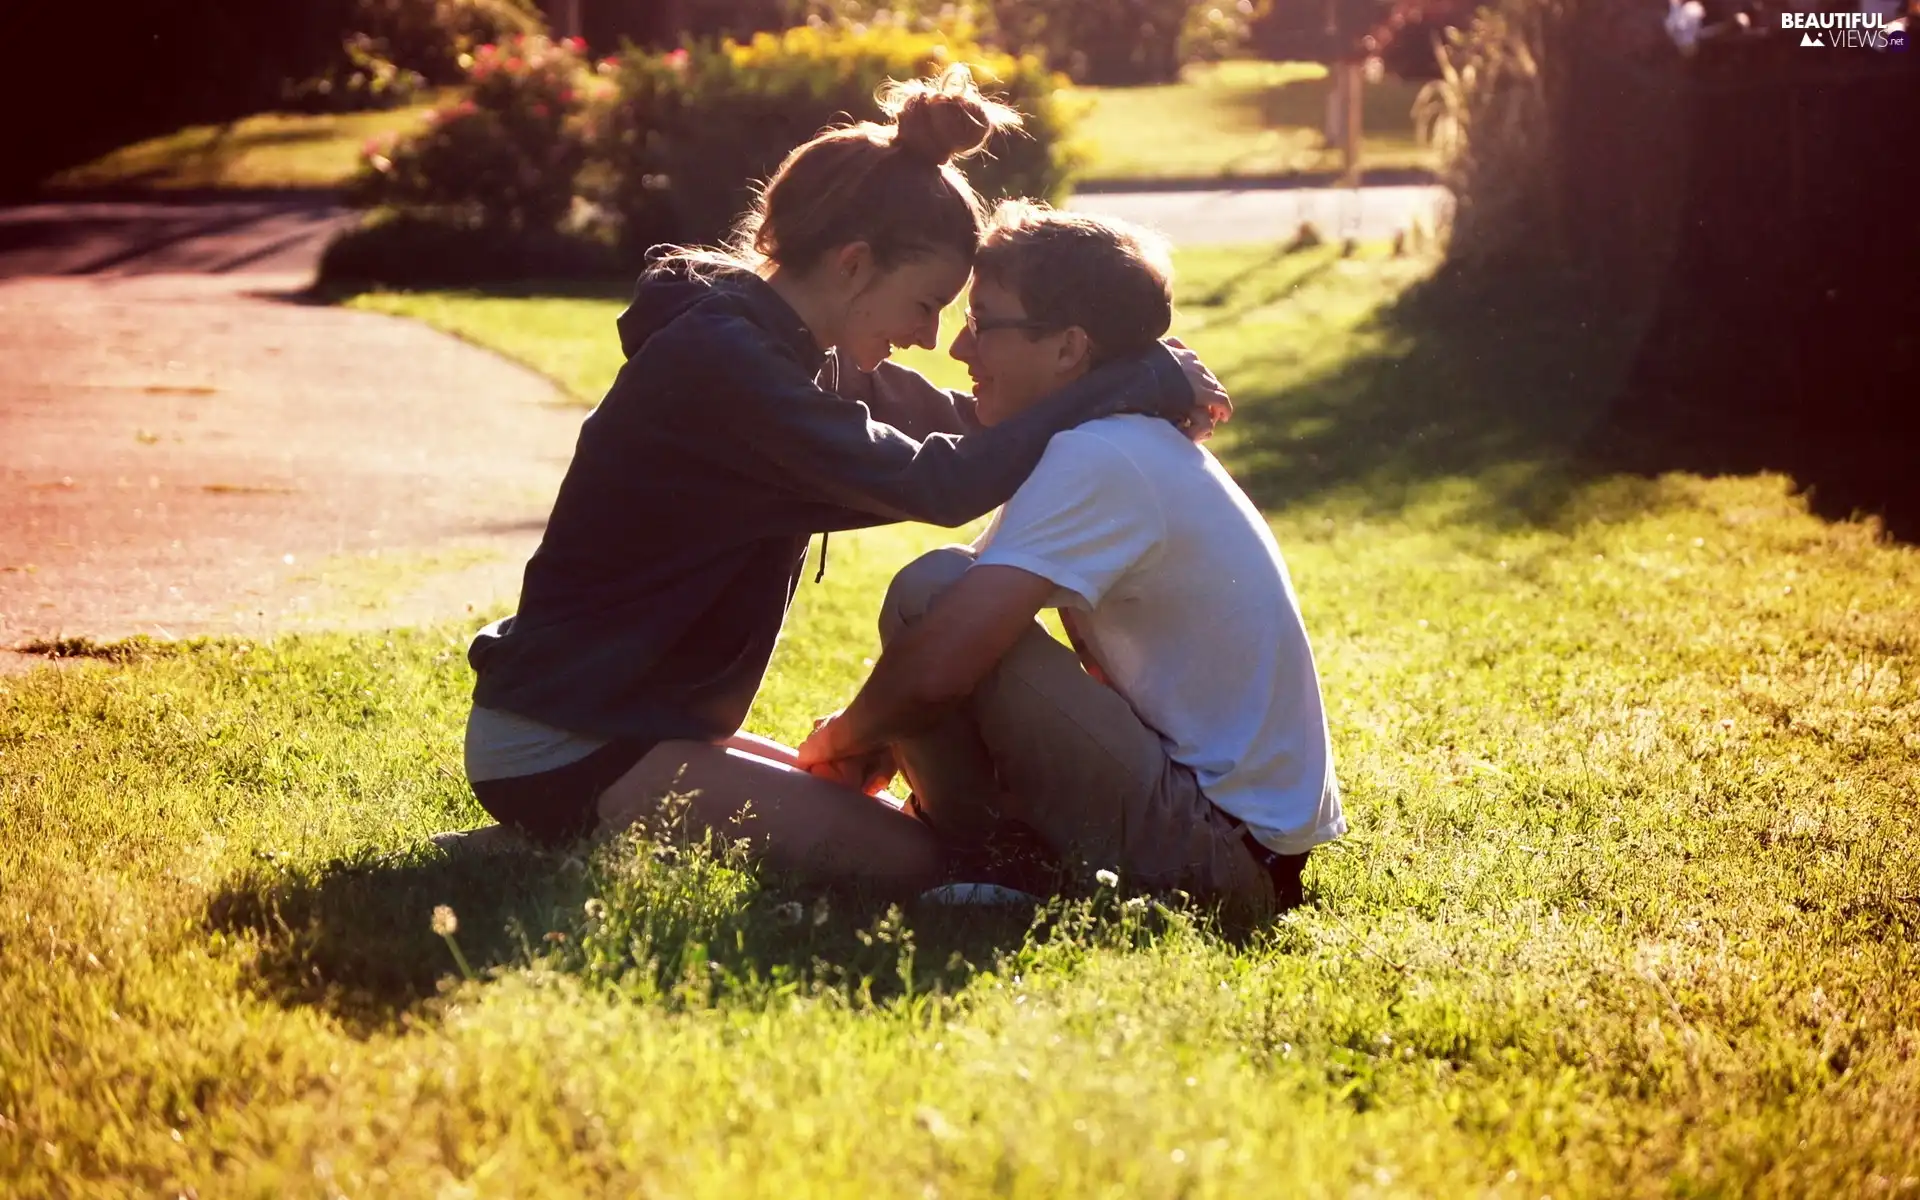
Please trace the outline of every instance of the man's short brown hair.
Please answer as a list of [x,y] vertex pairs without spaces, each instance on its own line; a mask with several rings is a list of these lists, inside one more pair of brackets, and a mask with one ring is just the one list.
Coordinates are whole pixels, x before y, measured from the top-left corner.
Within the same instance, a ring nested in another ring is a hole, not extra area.
[[1165,239],[1124,222],[1060,211],[1035,202],[1012,200],[1001,203],[992,214],[974,264],[976,273],[1013,292],[1019,298],[1027,316],[1052,331],[1077,325],[1089,335],[1095,364],[1141,352],[1168,331],[1172,317],[1171,262]]

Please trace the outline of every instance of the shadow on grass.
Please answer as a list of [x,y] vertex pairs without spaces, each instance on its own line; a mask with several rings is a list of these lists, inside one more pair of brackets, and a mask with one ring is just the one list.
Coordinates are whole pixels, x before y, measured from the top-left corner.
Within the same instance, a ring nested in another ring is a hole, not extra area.
[[[1600,313],[1573,288],[1542,282],[1476,287],[1443,272],[1412,286],[1352,328],[1286,320],[1288,306],[1313,304],[1313,292],[1349,266],[1326,249],[1307,252],[1281,285],[1245,286],[1282,259],[1254,261],[1199,297],[1201,331],[1279,315],[1272,338],[1241,338],[1214,366],[1234,384],[1239,407],[1219,452],[1259,507],[1273,513],[1295,504],[1338,497],[1364,513],[1397,513],[1442,480],[1468,480],[1454,516],[1500,525],[1553,521],[1585,479],[1580,448],[1606,420],[1630,365],[1643,320],[1632,312]],[[1325,339],[1340,338],[1349,351],[1326,354]]]
[[433,849],[301,867],[265,863],[230,880],[210,899],[204,918],[210,931],[254,939],[250,985],[283,1006],[321,1008],[363,1032],[388,1027],[460,978],[461,964],[433,927],[436,907],[451,909],[458,924],[452,938],[473,974],[540,966],[634,998],[695,1005],[774,991],[832,988],[871,1002],[960,988],[977,970],[1025,944],[1037,928],[1034,908],[910,906],[908,917],[884,899],[859,891],[763,877],[698,848],[618,841],[568,854],[528,850],[449,855]]
[[[1900,311],[1885,287],[1866,287],[1867,274],[1855,271],[1857,303],[1808,318],[1805,306],[1754,308],[1738,321],[1708,322],[1669,286],[1628,304],[1610,303],[1568,278],[1475,279],[1446,268],[1411,286],[1353,327],[1315,321],[1309,308],[1360,278],[1327,249],[1314,249],[1285,269],[1285,252],[1251,261],[1191,297],[1200,332],[1266,320],[1273,336],[1239,338],[1211,364],[1234,387],[1239,408],[1218,451],[1257,504],[1270,513],[1303,502],[1336,499],[1364,514],[1395,514],[1452,479],[1466,484],[1449,497],[1452,517],[1499,526],[1554,523],[1577,501],[1583,518],[1625,518],[1668,493],[1658,476],[1674,471],[1711,475],[1777,471],[1791,476],[1815,513],[1831,520],[1876,514],[1889,534],[1909,541],[1920,535],[1920,412],[1910,402],[1917,338],[1892,327],[1887,314]],[[1848,331],[1890,330],[1807,368],[1809,330],[1827,347],[1849,347]],[[1603,500],[1588,486],[1603,476],[1615,480]],[[1326,353],[1326,339],[1339,339],[1341,352]]]

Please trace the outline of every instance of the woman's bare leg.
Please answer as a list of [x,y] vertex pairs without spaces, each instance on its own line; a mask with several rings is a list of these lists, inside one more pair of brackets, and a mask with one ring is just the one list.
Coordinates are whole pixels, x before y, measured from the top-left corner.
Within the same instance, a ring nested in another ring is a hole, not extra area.
[[791,768],[797,768],[797,758],[795,749],[767,738],[748,733],[742,730],[720,743],[724,747],[735,750]]
[[655,818],[667,796],[687,797],[684,817],[695,832],[711,831],[729,840],[749,839],[752,852],[774,867],[820,877],[863,881],[891,891],[914,893],[939,883],[943,866],[940,844],[929,829],[916,819],[858,791],[723,744],[667,740],[657,746],[600,796],[599,831],[609,834]]

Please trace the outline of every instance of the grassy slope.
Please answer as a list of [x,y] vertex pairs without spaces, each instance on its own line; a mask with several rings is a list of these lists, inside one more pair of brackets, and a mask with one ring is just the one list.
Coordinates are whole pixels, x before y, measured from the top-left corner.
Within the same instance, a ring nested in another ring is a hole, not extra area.
[[[154,652],[0,683],[0,1168],[22,1194],[438,1194],[458,1180],[479,1194],[1416,1196],[1912,1194],[1920,1168],[1920,982],[1913,952],[1920,856],[1912,794],[1920,752],[1920,554],[1808,516],[1777,479],[1580,481],[1562,463],[1616,354],[1605,330],[1577,329],[1544,298],[1495,320],[1433,311],[1370,326],[1363,319],[1414,267],[1222,251],[1184,254],[1185,331],[1235,390],[1243,410],[1220,450],[1270,513],[1299,587],[1325,684],[1353,832],[1310,868],[1311,907],[1238,942],[1174,913],[1119,908],[1108,893],[1058,911],[1043,937],[1014,922],[884,912],[687,857],[609,852],[583,862],[444,863],[415,848],[421,835],[478,818],[457,773],[466,627]],[[886,574],[942,532],[906,527],[838,539],[826,585],[805,585],[752,728],[792,739],[857,682]],[[439,902],[460,912],[460,947],[490,981],[462,986],[428,919]],[[443,302],[442,317],[485,337],[540,310]],[[608,338],[612,300],[578,312]]]
[[[1092,155],[1083,177],[1094,180],[1248,176],[1331,171],[1341,166],[1338,153],[1328,150],[1323,135],[1328,78],[1324,67],[1306,63],[1232,62],[1189,68],[1180,83],[1132,88],[1083,89],[1088,109],[1078,132]],[[1390,79],[1365,88],[1362,165],[1375,168],[1434,167],[1433,155],[1415,140],[1411,111],[1417,86]]]
[[371,139],[418,128],[434,108],[432,101],[388,110],[337,114],[260,113],[228,124],[193,126],[117,149],[99,159],[56,175],[49,183],[54,189],[117,186],[156,188],[225,188],[336,187],[345,183],[359,167],[362,148]]

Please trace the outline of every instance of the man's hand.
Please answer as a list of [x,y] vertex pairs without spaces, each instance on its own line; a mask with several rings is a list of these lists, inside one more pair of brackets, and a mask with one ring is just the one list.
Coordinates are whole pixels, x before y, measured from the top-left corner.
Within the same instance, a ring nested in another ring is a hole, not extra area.
[[1194,442],[1202,442],[1211,437],[1216,428],[1230,420],[1233,412],[1232,400],[1218,379],[1183,342],[1176,338],[1166,338],[1165,342],[1182,368],[1195,394],[1195,406],[1181,427]]

